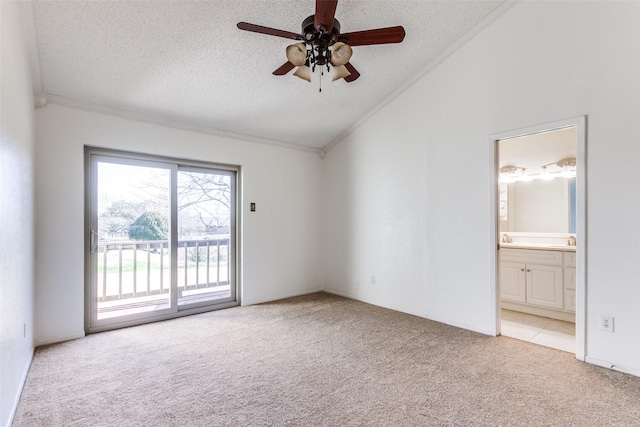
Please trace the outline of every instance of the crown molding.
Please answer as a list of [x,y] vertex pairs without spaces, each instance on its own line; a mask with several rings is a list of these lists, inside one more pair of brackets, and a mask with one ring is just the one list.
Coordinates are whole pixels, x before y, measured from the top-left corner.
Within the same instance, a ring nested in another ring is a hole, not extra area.
[[327,153],[357,129],[365,123],[392,101],[409,89],[453,54],[460,49],[497,19],[521,0],[506,0],[497,7],[483,19],[458,39],[454,43],[435,58],[424,68],[413,77],[408,80],[363,116],[355,123],[325,146],[322,150]]
[[33,6],[33,2],[29,0],[20,2],[20,8],[23,31],[25,39],[25,45],[31,76],[32,90],[34,94],[34,99],[35,109],[44,106],[40,104],[43,99],[44,88],[38,43],[38,39],[35,22]]
[[273,146],[314,153],[321,155],[322,149],[303,145],[286,141],[267,138],[236,132],[228,131],[192,123],[165,119],[152,115],[128,111],[126,110],[94,104],[56,95],[47,94],[45,103],[58,105],[90,112],[98,113],[141,122],[211,135]]

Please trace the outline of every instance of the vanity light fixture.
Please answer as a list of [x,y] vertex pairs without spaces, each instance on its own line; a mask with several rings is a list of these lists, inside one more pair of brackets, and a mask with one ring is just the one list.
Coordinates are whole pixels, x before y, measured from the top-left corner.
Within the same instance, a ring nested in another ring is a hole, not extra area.
[[499,171],[499,182],[504,182],[508,183],[515,182],[521,180],[521,179],[526,168],[509,165],[502,167]]
[[[541,166],[540,173],[536,174],[525,174],[526,169],[527,168],[509,165],[500,168],[499,182],[509,183],[518,182],[526,182],[536,180],[551,180],[555,178],[572,178],[576,176],[576,158],[566,158],[557,162],[551,163]],[[556,166],[559,170],[552,171],[548,168]]]
[[[566,158],[556,162],[541,166],[541,179],[552,179],[558,177],[568,178],[572,178],[576,176],[576,158]],[[554,165],[560,169],[560,171],[551,173],[547,168]]]
[[541,167],[540,179],[545,180],[550,180],[554,179],[554,176],[552,176],[548,169],[549,164]]
[[562,176],[566,178],[571,178],[576,176],[576,158],[567,158],[561,160],[556,163],[558,167],[560,167],[562,171]]

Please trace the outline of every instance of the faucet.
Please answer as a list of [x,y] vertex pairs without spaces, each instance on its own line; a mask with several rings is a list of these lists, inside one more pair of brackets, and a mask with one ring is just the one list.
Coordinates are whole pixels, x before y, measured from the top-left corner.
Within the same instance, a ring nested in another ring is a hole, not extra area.
[[568,246],[576,246],[576,237],[574,236],[570,236],[568,240]]
[[506,233],[502,235],[501,243],[512,243],[512,238]]

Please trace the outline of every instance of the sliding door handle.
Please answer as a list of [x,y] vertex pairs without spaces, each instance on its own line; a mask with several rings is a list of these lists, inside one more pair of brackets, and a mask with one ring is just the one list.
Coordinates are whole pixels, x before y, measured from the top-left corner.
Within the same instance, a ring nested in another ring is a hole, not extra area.
[[97,246],[97,233],[93,228],[90,232],[90,251],[92,254],[96,252]]

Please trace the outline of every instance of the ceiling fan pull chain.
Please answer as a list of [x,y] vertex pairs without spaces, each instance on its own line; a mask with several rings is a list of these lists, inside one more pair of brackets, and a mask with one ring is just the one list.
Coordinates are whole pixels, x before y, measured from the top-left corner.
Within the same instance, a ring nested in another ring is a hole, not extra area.
[[313,48],[310,49],[310,53],[311,57],[310,60],[313,65],[312,66],[312,72],[315,72],[316,66],[316,58],[315,53]]

